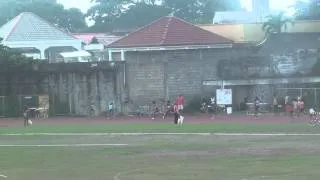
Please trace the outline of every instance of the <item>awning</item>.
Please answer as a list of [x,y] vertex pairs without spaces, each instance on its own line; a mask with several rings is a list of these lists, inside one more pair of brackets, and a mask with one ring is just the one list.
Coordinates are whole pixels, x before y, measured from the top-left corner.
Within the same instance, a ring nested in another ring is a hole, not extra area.
[[85,51],[75,51],[71,52],[66,52],[60,53],[61,56],[65,58],[80,57],[90,57],[91,55],[89,52]]

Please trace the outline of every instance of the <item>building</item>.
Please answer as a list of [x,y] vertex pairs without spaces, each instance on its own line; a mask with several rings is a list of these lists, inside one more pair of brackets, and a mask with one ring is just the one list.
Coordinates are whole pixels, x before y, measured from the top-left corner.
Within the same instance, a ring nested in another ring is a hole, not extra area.
[[232,56],[233,41],[208,31],[175,17],[163,17],[112,43],[108,47],[110,61],[121,60],[126,62],[125,73],[125,85],[128,98],[134,102],[139,103],[149,103],[153,100],[159,101],[160,100],[171,99],[179,94],[183,94],[189,99],[197,95],[201,95],[203,91],[202,81],[217,77],[217,71],[216,67],[218,61]]
[[108,60],[108,54],[105,49],[106,49],[107,46],[113,42],[121,38],[121,36],[105,33],[74,33],[73,36],[82,41],[85,45],[84,44],[84,49],[92,54],[92,58],[97,61],[101,61]]
[[47,59],[51,62],[55,62],[56,58],[60,52],[76,51],[82,49],[82,42],[71,35],[52,25],[43,19],[36,15],[29,12],[25,12],[20,14],[16,17],[7,23],[3,25],[0,29],[0,37],[3,38],[2,44],[7,46],[11,48],[15,48],[21,50],[26,56],[30,56],[39,59]]
[[[200,25],[198,26],[213,33],[215,33],[239,43],[247,42],[250,43],[255,43],[263,41],[265,38],[265,33],[263,30],[263,23],[231,23],[227,24],[214,24]],[[318,20],[314,20],[310,21],[306,20],[297,20],[293,24],[289,24],[287,25],[287,29],[284,29],[284,32],[289,33],[313,33],[320,32],[320,21]]]
[[[139,104],[147,103],[154,100],[158,101],[162,99],[172,99],[179,94],[183,94],[190,101],[195,98],[199,100],[200,96],[214,94],[216,89],[223,86],[233,90],[233,102],[236,110],[245,97],[252,99],[257,95],[265,102],[270,103],[273,95],[278,88],[295,87],[304,87],[308,85],[316,85],[319,81],[318,75],[314,74],[314,68],[319,60],[319,34],[314,29],[309,32],[295,32],[301,31],[308,26],[313,27],[312,23],[302,22],[288,32],[271,36],[262,42],[258,39],[247,40],[241,24],[237,26],[241,31],[235,30],[235,35],[226,30],[214,31],[206,30],[175,17],[163,17],[112,43],[108,47],[109,55],[109,61],[125,61],[125,71],[124,82],[128,99]],[[228,25],[211,25],[225,28]]]

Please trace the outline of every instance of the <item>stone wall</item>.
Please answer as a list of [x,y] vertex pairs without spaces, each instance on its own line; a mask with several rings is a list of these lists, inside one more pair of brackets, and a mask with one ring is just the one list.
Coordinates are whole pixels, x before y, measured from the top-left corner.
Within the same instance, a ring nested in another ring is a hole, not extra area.
[[234,50],[228,49],[213,49],[203,50],[187,50],[165,51],[130,52],[127,52],[126,56],[129,99],[139,104],[149,103],[154,100],[158,101],[159,100],[172,99],[180,94],[184,95],[187,99],[191,99],[196,96],[201,96],[204,90],[201,82],[205,80],[220,79],[217,75],[217,64],[219,60],[231,58]]
[[23,96],[35,96],[47,94],[50,98],[50,113],[53,115],[78,115],[82,116],[90,114],[90,105],[95,106],[95,115],[101,115],[107,111],[107,107],[110,102],[114,102],[118,112],[120,112],[123,100],[123,96],[121,94],[123,91],[123,76],[122,65],[115,69],[108,69],[106,64],[101,65],[102,68],[90,68],[82,67],[87,64],[78,65],[84,69],[69,69],[65,66],[75,67],[66,63],[63,70],[54,69],[57,65],[47,64],[51,67],[48,68],[46,74],[44,69],[30,73],[25,73],[12,76],[11,81],[11,93],[8,95],[8,85],[6,77],[2,76],[0,78],[0,96],[16,96],[21,98]]
[[116,97],[116,93],[114,90],[115,83],[114,80],[114,73],[110,72],[99,71],[86,74],[76,73],[60,73],[50,74],[48,78],[49,78],[50,99],[54,102],[50,103],[53,105],[52,110],[55,114],[64,114],[85,115],[89,115],[89,108],[92,104],[95,108],[95,115],[99,115],[107,110],[107,105],[113,101],[117,101]]

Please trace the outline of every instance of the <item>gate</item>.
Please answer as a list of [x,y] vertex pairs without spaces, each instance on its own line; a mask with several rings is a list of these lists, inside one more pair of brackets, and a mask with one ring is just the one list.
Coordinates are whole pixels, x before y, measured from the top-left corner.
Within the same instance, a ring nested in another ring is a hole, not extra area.
[[12,96],[0,96],[0,117],[16,117],[21,116],[24,108],[26,106],[29,108],[33,108],[42,110],[44,114],[45,112],[46,114],[49,109],[49,96],[47,95],[16,95]]

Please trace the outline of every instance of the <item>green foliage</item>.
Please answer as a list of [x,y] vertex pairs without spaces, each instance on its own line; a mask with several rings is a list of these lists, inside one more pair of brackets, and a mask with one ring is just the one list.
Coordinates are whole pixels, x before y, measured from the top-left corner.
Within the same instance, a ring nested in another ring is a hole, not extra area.
[[35,60],[32,58],[27,57],[23,55],[18,51],[2,45],[0,43],[0,67],[8,69],[21,68],[27,65],[31,65],[35,63],[38,63],[38,60]]
[[220,10],[240,9],[240,5],[239,0],[159,0],[161,1],[153,0],[92,0],[98,4],[94,6],[88,11],[87,15],[90,19],[95,21],[95,23],[91,30],[98,31],[103,31],[121,29],[130,29],[140,27],[153,21],[162,16],[173,15],[193,23],[212,23],[215,11]]
[[[5,95],[9,97],[13,95],[12,86],[12,81],[13,77],[21,73],[27,69],[31,70],[32,72],[32,68],[29,67],[33,65],[34,64],[36,64],[40,62],[31,58],[29,58],[23,55],[18,51],[2,45],[0,43],[0,70],[1,76],[5,77],[6,83],[5,87],[6,87]],[[14,104],[9,108],[12,109],[15,104],[13,102],[15,101],[11,101],[9,102]]]
[[275,34],[280,33],[286,30],[288,26],[288,24],[292,24],[293,25],[294,23],[292,19],[285,17],[283,12],[282,12],[277,15],[271,15],[267,17],[267,21],[265,22],[264,23],[262,29],[265,31],[266,35]]
[[7,0],[0,3],[0,13],[1,11],[0,19],[0,25],[4,24],[19,14],[23,12],[32,12],[38,15],[53,24],[57,26],[72,32],[80,31],[81,29],[85,29],[87,26],[85,21],[85,17],[82,12],[78,9],[73,8],[71,9],[64,9],[63,5],[57,3],[56,0],[31,0],[33,1],[27,0]]

